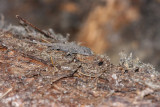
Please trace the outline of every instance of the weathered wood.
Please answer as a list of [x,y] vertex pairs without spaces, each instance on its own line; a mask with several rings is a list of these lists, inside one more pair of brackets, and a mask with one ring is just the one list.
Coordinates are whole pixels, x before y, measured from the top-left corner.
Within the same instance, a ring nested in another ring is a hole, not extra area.
[[[96,55],[87,56],[79,54],[72,54],[68,55],[67,53],[62,51],[52,50],[46,46],[38,44],[32,43],[30,38],[27,34],[23,32],[27,36],[23,36],[20,31],[16,36],[11,30],[7,31],[1,30],[0,33],[0,102],[1,106],[56,106],[84,106],[88,105],[99,106],[114,106],[114,105],[126,107],[131,106],[156,106],[160,105],[160,94],[156,94],[160,92],[160,74],[154,70],[154,68],[150,65],[132,61],[133,59],[129,57],[124,56],[122,61],[119,66],[114,65],[110,63],[110,59],[106,56],[102,56]],[[36,40],[40,40],[42,38],[38,37]],[[134,66],[127,66],[131,64]],[[36,35],[32,36],[36,38]]]

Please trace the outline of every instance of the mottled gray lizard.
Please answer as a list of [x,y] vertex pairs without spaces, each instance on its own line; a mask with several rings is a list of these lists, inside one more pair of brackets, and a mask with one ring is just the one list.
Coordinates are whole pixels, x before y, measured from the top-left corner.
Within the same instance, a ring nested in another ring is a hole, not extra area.
[[58,50],[66,52],[70,54],[76,54],[89,55],[93,55],[93,53],[89,48],[82,46],[80,46],[73,42],[61,43],[43,43],[35,41],[32,42],[47,46],[51,47],[51,49],[56,50]]

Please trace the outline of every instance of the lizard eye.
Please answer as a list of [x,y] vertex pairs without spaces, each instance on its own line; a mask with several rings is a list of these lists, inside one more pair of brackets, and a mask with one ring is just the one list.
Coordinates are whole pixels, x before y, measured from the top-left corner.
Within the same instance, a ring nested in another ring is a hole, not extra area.
[[97,64],[100,66],[103,65],[103,61],[101,61]]

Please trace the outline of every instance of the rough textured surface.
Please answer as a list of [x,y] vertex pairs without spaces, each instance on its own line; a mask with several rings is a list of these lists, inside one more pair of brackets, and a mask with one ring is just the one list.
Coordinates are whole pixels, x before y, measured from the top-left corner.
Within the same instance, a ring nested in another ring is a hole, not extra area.
[[[77,40],[78,33],[79,34],[84,37],[80,41],[86,46],[93,49],[91,51],[105,52],[110,57],[112,62],[118,64],[118,60],[119,58],[118,54],[121,50],[125,50],[128,55],[130,52],[135,53],[132,55],[138,56],[143,62],[148,63],[148,62],[155,66],[156,69],[160,71],[160,59],[159,55],[160,51],[160,29],[159,31],[160,25],[160,0],[99,0],[82,0],[23,0],[6,0],[0,0],[0,13],[4,14],[5,19],[10,23],[18,24],[16,19],[15,21],[15,15],[18,14],[22,16],[40,28],[43,29],[53,28],[55,32],[60,33],[66,36],[66,33],[70,34],[70,40],[73,41]],[[140,17],[135,17],[138,15]]]
[[32,43],[31,41],[34,40],[41,42],[47,41],[52,42],[50,39],[43,37],[43,35],[37,33],[22,31],[15,33],[13,29],[11,30],[6,30],[6,28],[0,29],[0,105],[5,107],[14,106],[53,106],[57,107],[62,106],[98,106],[102,107],[105,106],[128,107],[128,106],[135,107],[133,106],[142,107],[156,107],[160,106],[160,75],[151,65],[142,63],[137,59],[133,59],[131,54],[128,56],[121,52],[121,57],[120,62],[118,66],[110,63],[110,59],[106,56],[98,55],[93,55],[87,56],[79,54],[72,54],[68,55],[65,51],[52,50],[46,46],[39,44]]

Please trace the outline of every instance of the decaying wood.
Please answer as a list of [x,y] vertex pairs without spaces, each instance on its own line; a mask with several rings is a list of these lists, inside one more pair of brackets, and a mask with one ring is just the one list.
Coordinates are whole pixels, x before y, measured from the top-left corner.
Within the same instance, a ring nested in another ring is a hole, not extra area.
[[110,60],[107,56],[97,55],[82,55],[77,53],[73,54],[67,54],[66,52],[58,50],[52,50],[47,46],[30,42],[36,37],[35,41],[36,40],[40,40],[42,36],[44,40],[48,40],[48,38],[42,35],[38,36],[38,33],[32,33],[33,35],[29,35],[30,32],[21,32],[17,30],[18,33],[12,32],[18,28],[17,26],[16,29],[12,29],[3,28],[0,32],[0,99],[0,105],[3,106],[43,106],[110,106],[121,106],[125,107],[132,106],[160,106],[160,77],[159,79],[160,74],[149,64],[144,64],[139,61],[134,61],[131,56],[122,55],[120,63],[118,66],[111,64]]

